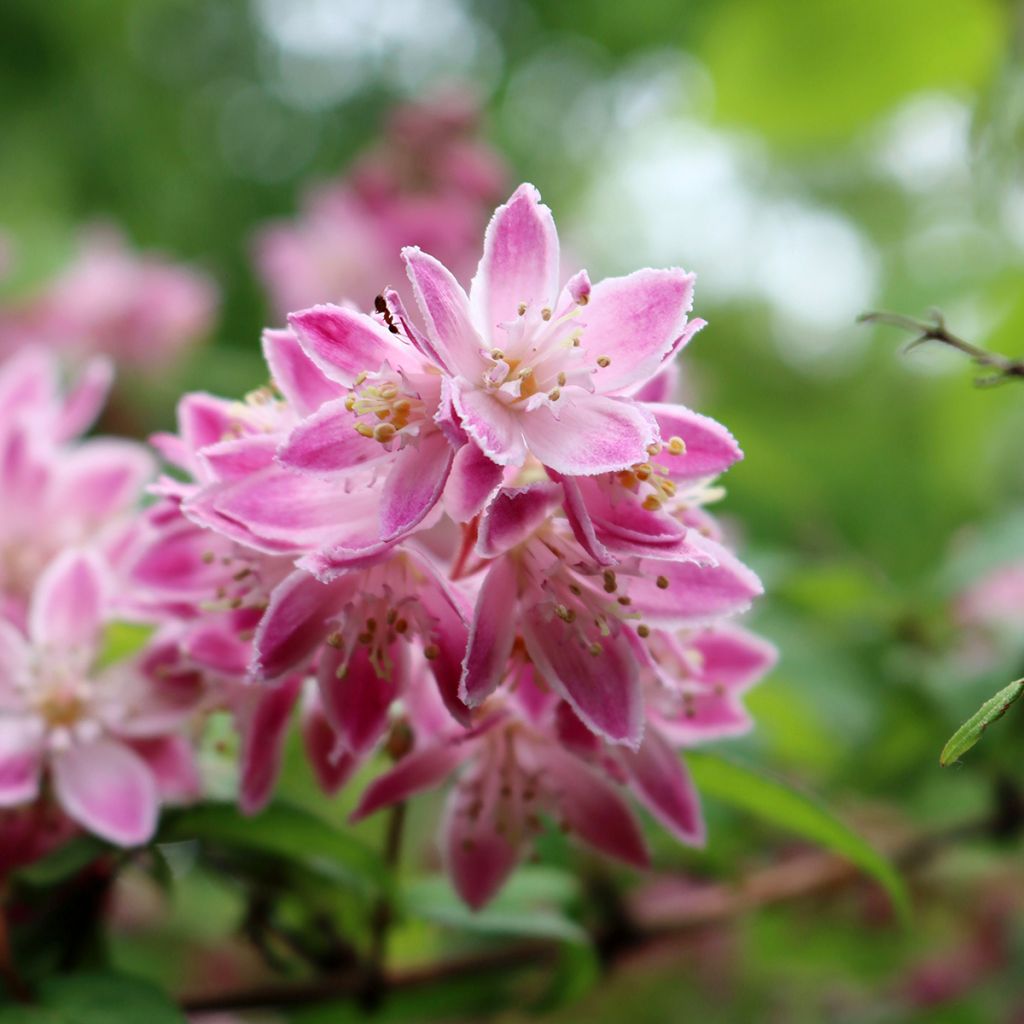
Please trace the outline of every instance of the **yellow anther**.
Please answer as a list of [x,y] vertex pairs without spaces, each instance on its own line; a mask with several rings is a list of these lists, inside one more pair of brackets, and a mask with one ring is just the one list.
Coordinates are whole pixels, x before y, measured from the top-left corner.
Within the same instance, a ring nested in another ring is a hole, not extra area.
[[607,568],[603,573],[603,580],[604,590],[609,593],[613,593],[617,588],[617,580],[614,572]]
[[518,316],[525,316],[526,311],[527,307],[526,303],[520,303],[518,306]]
[[395,427],[389,423],[381,423],[372,429],[372,435],[373,439],[381,443],[386,443],[393,439],[397,432]]
[[356,404],[356,398],[354,394],[350,394],[345,398],[344,405],[347,411],[353,411]]
[[440,656],[440,650],[438,646],[434,644],[430,644],[424,648],[424,656],[429,660],[434,660]]
[[659,575],[656,579],[656,584],[658,588],[664,590],[669,588],[670,582],[668,578],[663,575]]
[[637,633],[640,637],[645,639],[650,636],[650,628],[646,624],[640,623],[637,628]]
[[617,598],[617,603],[622,606],[627,606],[631,605],[631,598],[626,595],[622,595]]
[[544,307],[541,311],[541,316],[544,321],[550,321],[552,316],[552,309],[549,307]]
[[408,630],[408,622],[403,618],[399,618],[394,624],[394,629],[397,634],[402,635]]
[[354,425],[355,430],[363,436],[367,438],[374,438],[374,429],[367,424],[359,422]]
[[648,445],[646,450],[651,457],[657,456],[660,452],[662,447],[660,443],[653,443]]
[[642,507],[646,510],[652,512],[660,510],[662,506],[662,503],[660,499],[654,495],[648,495],[642,503]]
[[559,372],[557,376],[557,382],[559,386],[565,386],[567,379],[565,372]]
[[560,397],[561,392],[560,392],[559,388],[553,388],[548,394],[549,400],[553,402],[557,401]]
[[357,387],[363,384],[368,377],[368,371],[361,371],[357,376],[354,381],[353,386]]
[[596,361],[598,366],[602,368],[606,368],[610,365],[611,361],[609,357],[603,355],[598,357]]
[[682,438],[673,435],[668,442],[668,447],[670,454],[678,456],[684,454],[686,450],[686,445]]
[[490,353],[490,358],[496,360],[504,360],[504,354],[502,350],[497,348],[493,348]]
[[602,645],[598,642],[594,642],[589,645],[588,650],[591,655],[595,657],[600,656],[603,651]]

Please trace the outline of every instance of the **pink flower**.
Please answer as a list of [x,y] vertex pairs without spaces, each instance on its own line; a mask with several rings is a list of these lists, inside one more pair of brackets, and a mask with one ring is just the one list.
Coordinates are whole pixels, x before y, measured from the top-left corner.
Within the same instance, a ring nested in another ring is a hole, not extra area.
[[28,599],[44,566],[68,545],[90,544],[110,552],[119,544],[153,468],[152,456],[140,444],[102,437],[79,441],[74,437],[89,426],[102,403],[109,381],[109,366],[104,362],[90,362],[67,395],[61,393],[55,356],[37,349],[26,349],[0,365],[0,492],[4,497],[0,526],[0,614],[23,626]]
[[117,231],[103,227],[84,235],[76,260],[34,298],[0,315],[0,344],[9,349],[34,344],[82,356],[105,354],[144,373],[152,373],[177,360],[188,346],[210,332],[217,304],[216,288],[204,274],[153,255],[139,256],[132,252]]
[[436,253],[460,275],[472,272],[478,240],[492,206],[500,199],[507,175],[499,155],[478,138],[478,111],[467,97],[449,94],[399,109],[390,121],[381,143],[360,157],[346,177],[318,188],[306,196],[296,221],[271,224],[256,238],[255,261],[279,316],[321,302],[351,300],[365,307],[388,285],[398,285],[404,277],[398,253],[403,245],[418,244]]
[[631,557],[611,569],[592,562],[564,523],[550,517],[561,493],[554,485],[537,484],[528,488],[502,491],[486,514],[480,528],[478,552],[493,559],[479,591],[460,686],[461,697],[471,706],[481,703],[504,679],[517,635],[545,681],[569,703],[591,731],[611,741],[638,748],[642,737],[643,713],[640,669],[647,657],[641,643],[654,627],[675,627],[699,624],[744,610],[761,591],[757,577],[720,546],[703,538],[692,541],[683,555],[664,560]]
[[0,623],[0,672],[3,715],[0,719],[0,806],[17,806],[37,799],[44,770],[48,773],[56,799],[72,820],[115,844],[134,845],[148,841],[155,828],[161,788],[157,770],[146,761],[147,752],[164,771],[189,772],[191,759],[152,741],[164,739],[180,725],[181,711],[132,667],[121,665],[97,671],[106,588],[102,567],[92,555],[69,550],[58,557],[43,574],[32,596],[27,637],[9,623]]
[[403,253],[428,340],[451,383],[451,400],[465,430],[490,459],[501,465],[522,465],[530,454],[547,467],[563,475],[582,476],[622,470],[647,459],[648,448],[660,440],[656,419],[628,396],[645,383],[704,323],[686,319],[692,303],[693,276],[679,270],[643,270],[624,278],[607,279],[592,288],[583,270],[560,288],[559,243],[552,216],[532,185],[522,185],[495,214],[486,233],[483,255],[468,297],[449,271],[434,258],[412,247]]

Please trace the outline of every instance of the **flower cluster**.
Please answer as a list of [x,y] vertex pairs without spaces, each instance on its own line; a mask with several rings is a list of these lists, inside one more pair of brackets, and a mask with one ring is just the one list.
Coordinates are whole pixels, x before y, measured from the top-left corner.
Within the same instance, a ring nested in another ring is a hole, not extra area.
[[135,254],[117,231],[107,226],[91,229],[81,240],[75,259],[37,294],[0,311],[0,353],[13,352],[31,346],[48,348],[82,360],[101,353],[142,374],[154,374],[173,364],[191,344],[209,334],[219,300],[214,285],[203,273],[152,254]]
[[467,95],[453,91],[418,103],[405,104],[393,112],[382,140],[358,158],[345,177],[321,185],[306,194],[298,219],[269,224],[256,236],[254,262],[280,316],[317,302],[349,300],[369,304],[385,282],[405,280],[398,253],[403,245],[418,244],[436,255],[459,277],[470,274],[478,256],[479,237],[494,206],[505,193],[507,173],[500,154],[479,139],[479,110]]
[[[563,281],[555,223],[533,186],[523,185],[494,214],[468,295],[447,267],[417,247],[403,249],[410,303],[392,288],[378,295],[372,311],[322,304],[289,315],[287,328],[265,332],[262,344],[272,383],[240,402],[192,393],[179,402],[177,432],[153,439],[172,472],[150,486],[156,500],[120,527],[114,486],[72,485],[110,503],[96,537],[58,537],[51,551],[10,544],[12,612],[0,635],[5,713],[0,741],[0,803],[14,807],[35,801],[44,776],[68,818],[117,843],[134,844],[152,835],[158,802],[186,798],[199,787],[190,738],[213,709],[232,714],[240,739],[239,803],[252,814],[270,799],[295,707],[309,760],[324,791],[335,792],[361,764],[384,764],[359,797],[356,820],[453,778],[442,825],[444,861],[463,900],[477,908],[493,896],[549,819],[606,855],[640,866],[648,861],[645,843],[626,792],[685,844],[703,842],[700,806],[679,751],[750,728],[742,696],[774,661],[772,647],[731,621],[762,591],[758,579],[733,555],[705,506],[719,495],[712,479],[742,456],[731,434],[716,422],[670,401],[672,360],[704,323],[690,317],[694,278],[680,269],[648,270],[592,284],[584,270]],[[44,429],[12,412],[8,432],[49,433],[47,458],[65,463],[28,476],[70,480],[68,465],[105,441],[67,442],[92,407],[80,389],[51,409]],[[147,646],[127,662],[103,667],[98,637],[107,610],[158,626]],[[148,468],[134,448],[107,460],[130,472],[117,493],[133,496]],[[3,455],[2,471],[29,489],[16,455]]]

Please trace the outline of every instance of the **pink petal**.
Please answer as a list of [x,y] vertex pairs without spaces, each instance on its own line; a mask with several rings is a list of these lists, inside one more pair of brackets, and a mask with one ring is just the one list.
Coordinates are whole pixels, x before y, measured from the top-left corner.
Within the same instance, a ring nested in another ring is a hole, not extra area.
[[190,453],[194,453],[207,446],[218,442],[231,435],[234,410],[232,402],[207,394],[196,392],[185,395],[179,402],[177,412],[179,433],[186,448]]
[[477,549],[482,556],[492,558],[502,554],[523,542],[543,524],[547,521],[560,504],[562,493],[558,485],[547,483],[537,483],[523,488],[503,488],[489,506],[479,525]]
[[[763,589],[757,576],[724,547],[706,538],[695,535],[687,538],[695,548],[714,561],[712,565],[702,565],[693,561],[674,561],[646,559],[641,563],[641,576],[630,578],[627,589],[634,608],[652,622],[661,625],[676,625],[699,624],[746,610]],[[668,584],[658,588],[658,579]]]
[[463,701],[471,707],[477,706],[498,687],[506,673],[517,630],[516,611],[517,599],[516,566],[507,558],[498,558],[490,567],[479,593],[463,665],[459,693]]
[[257,814],[269,801],[278,777],[292,711],[298,696],[301,684],[301,677],[293,676],[284,682],[253,693],[250,705],[241,713],[240,730],[243,738],[240,766],[241,773],[239,799],[240,809],[246,814]]
[[625,399],[617,399],[598,394],[591,394],[578,387],[564,388],[556,411],[545,404],[519,417],[528,448],[546,466],[566,476],[588,476],[621,470],[648,459],[647,447],[657,440],[657,429],[653,419],[638,406]]
[[694,648],[701,655],[696,677],[708,683],[731,688],[748,687],[773,668],[778,656],[776,648],[766,640],[740,627],[729,624],[720,624],[713,629],[704,631],[687,639],[686,646]]
[[452,401],[461,419],[462,426],[477,445],[490,459],[501,466],[520,465],[526,460],[526,450],[520,416],[512,412],[501,402],[483,390],[457,386],[452,388]]
[[208,476],[218,481],[245,480],[264,469],[272,468],[279,442],[276,436],[268,434],[255,434],[221,441],[205,447],[199,454],[199,460],[208,470]]
[[289,323],[296,333],[304,351],[326,377],[349,388],[360,373],[378,371],[385,363],[393,369],[415,369],[418,361],[412,347],[400,342],[370,316],[334,305],[318,305],[289,316]]
[[[674,479],[692,479],[717,475],[742,458],[743,454],[735,439],[726,428],[712,419],[678,405],[649,405],[645,406],[656,418],[665,446],[656,458],[658,463],[667,467],[670,476]],[[673,455],[667,444],[672,437],[679,437],[686,445],[682,455]]]
[[67,550],[48,565],[36,585],[29,612],[29,633],[36,645],[64,651],[70,649],[92,654],[99,642],[105,590],[101,567],[94,556],[83,551]]
[[86,829],[116,845],[127,846],[141,845],[151,838],[155,830],[158,811],[158,791],[153,775],[140,756],[126,746],[113,740],[101,740],[94,743],[74,746],[55,755],[52,761],[53,782],[57,798],[67,814]]
[[[360,758],[369,753],[381,738],[387,726],[390,707],[398,695],[396,679],[402,674],[397,668],[382,678],[376,671],[364,646],[358,644],[348,657],[336,649],[326,648],[320,657],[318,672],[319,689],[324,709],[346,751]],[[392,652],[394,657],[405,657],[403,645],[395,644]]]
[[34,720],[0,717],[0,807],[8,807],[32,801],[38,795],[42,762],[38,733],[33,731]]
[[486,231],[483,255],[471,287],[472,305],[478,321],[485,332],[496,333],[499,325],[516,319],[519,305],[524,303],[536,309],[553,305],[558,296],[559,274],[559,239],[550,209],[542,203],[539,191],[529,183],[518,187],[507,203],[497,209]]
[[706,835],[698,794],[680,757],[654,729],[649,729],[638,751],[622,751],[619,756],[628,773],[632,790],[641,803],[671,832],[687,845],[703,847]]
[[470,442],[459,448],[455,455],[443,496],[445,510],[451,518],[460,523],[467,522],[480,513],[499,488],[503,479],[503,467],[488,458],[475,443]]
[[24,691],[30,684],[30,677],[32,652],[27,640],[19,629],[0,616],[0,711],[12,707],[21,707]]
[[601,653],[591,654],[588,646],[573,633],[565,623],[553,616],[547,620],[541,610],[534,606],[524,608],[520,625],[528,652],[537,669],[546,680],[573,708],[590,729],[614,743],[635,747],[639,744],[643,731],[643,702],[635,656],[623,634],[601,638]]
[[611,364],[596,371],[595,382],[597,390],[604,393],[614,392],[647,379],[656,373],[687,325],[687,314],[692,307],[694,276],[676,268],[663,270],[644,269],[625,277],[605,279],[594,286],[584,313],[583,345],[591,358],[607,357]]
[[394,767],[377,777],[367,786],[349,820],[354,823],[382,808],[404,800],[418,793],[438,785],[473,751],[472,743],[459,743],[443,742],[413,751],[397,762]]
[[255,657],[253,667],[254,674],[260,679],[274,679],[293,668],[301,667],[323,642],[330,631],[330,625],[343,611],[346,603],[354,593],[357,583],[355,575],[343,575],[331,583],[325,583],[298,569],[275,588],[254,640]]
[[392,540],[418,526],[437,503],[446,482],[452,462],[454,451],[440,430],[425,435],[418,443],[411,443],[393,456],[391,467],[381,492],[381,540]]
[[128,510],[139,501],[144,484],[154,474],[155,466],[152,457],[141,445],[126,441],[104,439],[85,442],[63,459],[54,499],[57,509],[74,508],[76,514],[86,521],[101,525],[114,516]]
[[679,381],[680,375],[678,362],[670,362],[663,365],[661,369],[652,377],[637,388],[629,392],[630,396],[636,401],[647,403],[671,403],[677,395],[680,386]]
[[188,802],[198,798],[202,791],[202,783],[192,743],[184,735],[169,735],[158,737],[132,740],[130,745],[145,762],[156,781],[161,801],[179,803]]
[[402,255],[417,303],[426,326],[427,334],[432,347],[444,361],[447,369],[472,379],[479,375],[482,367],[480,352],[483,344],[472,322],[468,300],[464,291],[449,271],[438,261],[415,246],[402,249]]
[[78,436],[86,431],[93,423],[105,404],[114,376],[114,367],[112,361],[104,357],[97,357],[89,360],[70,393],[65,398],[57,433],[58,438],[63,440]]
[[307,416],[321,406],[339,395],[339,387],[327,379],[303,350],[294,332],[288,329],[266,329],[262,337],[262,350],[273,380],[280,392],[300,416]]
[[543,756],[545,786],[553,792],[565,825],[582,840],[602,853],[640,868],[648,867],[649,859],[643,837],[635,818],[616,789],[576,757],[551,745],[545,749]]
[[447,871],[460,898],[473,909],[479,909],[492,899],[519,862],[523,853],[519,837],[522,831],[511,822],[505,822],[506,828],[499,832],[494,814],[481,814],[476,806],[479,800],[475,789],[457,786],[449,795],[441,828],[443,840],[442,852]]
[[344,399],[336,399],[323,405],[293,430],[280,450],[278,457],[284,466],[308,473],[325,474],[346,470],[365,463],[383,458],[388,454],[381,444],[358,433],[355,427],[359,417],[345,408]]
[[319,785],[326,794],[334,795],[348,779],[359,764],[359,759],[344,750],[340,745],[337,733],[327,718],[315,688],[311,687],[304,692],[302,706],[301,729],[307,756]]

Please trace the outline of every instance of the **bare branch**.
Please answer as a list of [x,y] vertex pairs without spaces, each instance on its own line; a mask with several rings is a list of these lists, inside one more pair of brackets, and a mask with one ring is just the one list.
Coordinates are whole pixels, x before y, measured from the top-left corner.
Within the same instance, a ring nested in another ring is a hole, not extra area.
[[868,312],[858,317],[858,322],[887,325],[916,334],[904,351],[909,351],[927,342],[936,342],[961,352],[969,357],[975,364],[989,369],[994,372],[976,379],[976,385],[983,387],[995,386],[1013,378],[1024,379],[1024,359],[1013,359],[981,348],[952,333],[947,327],[942,313],[938,310],[931,310],[928,320],[920,320],[902,314],[883,311]]

